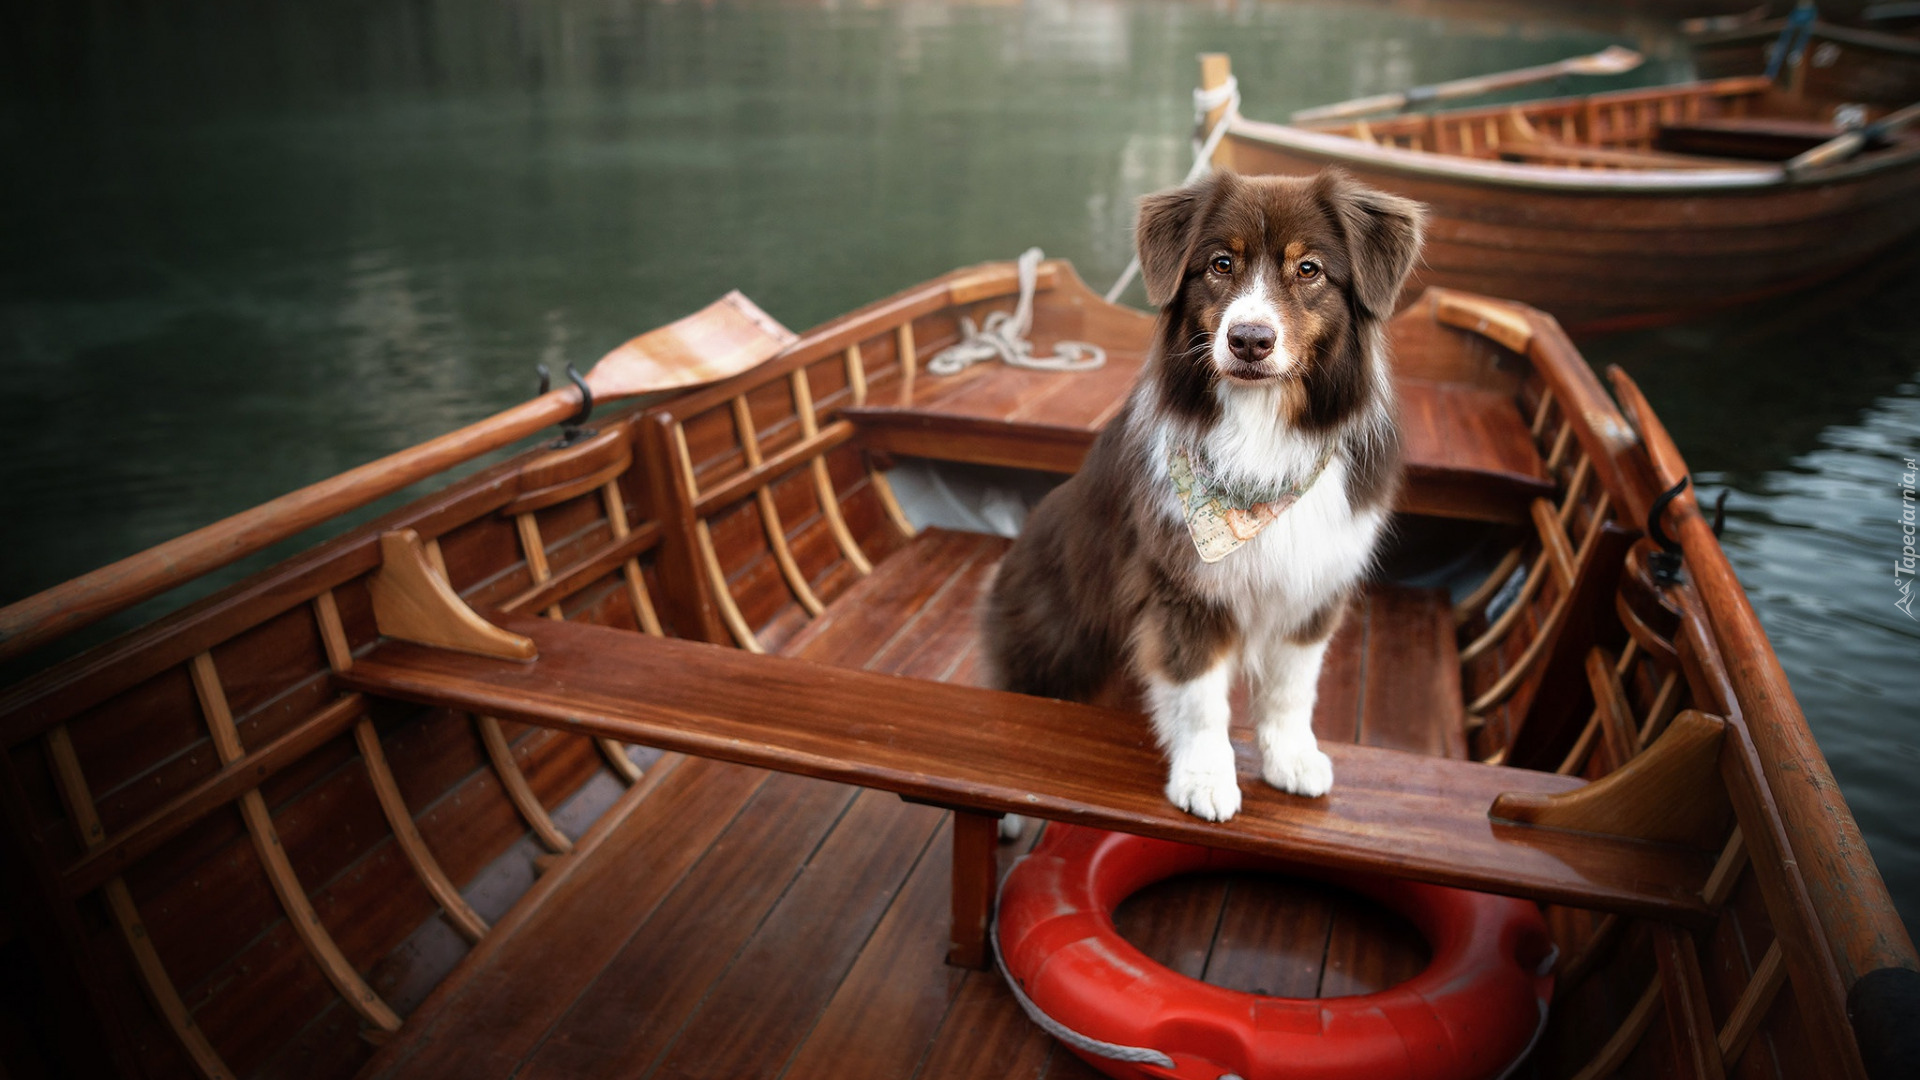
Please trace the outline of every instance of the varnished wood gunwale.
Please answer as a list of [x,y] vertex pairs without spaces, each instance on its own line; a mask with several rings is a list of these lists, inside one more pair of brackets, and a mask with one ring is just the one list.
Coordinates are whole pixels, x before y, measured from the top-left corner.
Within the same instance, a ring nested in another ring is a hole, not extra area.
[[16,656],[284,539],[501,446],[508,445],[562,419],[578,409],[580,395],[571,387],[551,392],[481,422],[296,491],[117,562],[8,607],[0,619],[0,659]]
[[[1789,846],[1807,872],[1804,879],[1848,986],[1866,973],[1884,966],[1920,970],[1920,957],[1885,888],[1849,808],[1832,794],[1838,789],[1776,655],[1710,524],[1690,491],[1670,503],[1664,520],[1681,545],[1689,580],[1686,587],[1696,595],[1726,671],[1734,701],[1762,761],[1774,764],[1761,773],[1781,806]],[[1655,493],[1670,487],[1687,473],[1676,447],[1629,377],[1617,367],[1608,371],[1624,410],[1647,445],[1655,488],[1640,487],[1633,505],[1643,519]]]
[[[1721,756],[1723,776],[1749,838],[1765,846],[1751,864],[1766,883],[1767,905],[1798,992],[1818,1001],[1803,1001],[1804,1015],[1832,1062],[1851,1073],[1861,1065],[1846,1024],[1845,990],[1864,973],[1884,967],[1920,969],[1920,962],[1848,808],[1831,796],[1837,789],[1763,629],[1690,490],[1669,505],[1665,528],[1681,542],[1687,579],[1666,592],[1682,613],[1678,643],[1697,706],[1725,715],[1732,737]],[[1684,460],[1630,379],[1616,368],[1608,372],[1621,404],[1616,408],[1552,317],[1517,304],[1502,305],[1526,320],[1528,357],[1565,408],[1584,418],[1573,431],[1628,520],[1643,520],[1655,497],[1686,475]],[[1443,293],[1435,310],[1458,325],[1472,308],[1449,307]]]
[[605,357],[588,372],[581,388],[560,388],[459,429],[286,494],[0,608],[0,661],[22,655],[58,636],[83,627],[471,459],[512,444],[577,412],[592,396],[603,405],[653,391],[699,384],[727,372],[751,369],[793,342],[794,336],[736,291],[695,313],[634,338]]
[[[316,595],[373,571],[380,565],[380,535],[409,527],[425,538],[435,537],[477,517],[498,511],[521,493],[521,470],[541,452],[535,449],[393,511],[360,528],[327,541],[147,625],[62,662],[0,692],[0,745],[14,745],[39,733],[61,718],[83,711],[254,626],[308,602]],[[598,421],[629,429],[632,419],[613,414]]]

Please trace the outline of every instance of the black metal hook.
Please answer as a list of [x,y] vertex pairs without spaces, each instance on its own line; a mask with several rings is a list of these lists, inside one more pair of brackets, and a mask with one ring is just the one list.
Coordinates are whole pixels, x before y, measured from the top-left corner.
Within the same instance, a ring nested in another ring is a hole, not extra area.
[[584,377],[583,377],[570,362],[566,369],[567,376],[580,392],[582,400],[580,410],[564,424],[569,427],[580,427],[584,425],[592,413],[595,404],[593,394]]
[[1717,540],[1721,535],[1724,523],[1725,507],[1731,489],[1723,489],[1715,499],[1714,508],[1714,514],[1712,522],[1712,531]]
[[[566,368],[566,374],[582,396],[579,411],[562,423],[562,433],[560,438],[552,444],[552,448],[562,448],[580,440],[598,434],[596,430],[584,427],[595,406],[594,395],[584,378],[570,362]],[[539,377],[539,394],[543,396],[551,390],[551,371],[545,363],[536,363],[536,371]]]
[[1666,587],[1679,582],[1683,550],[1678,542],[1666,534],[1661,523],[1662,516],[1671,502],[1684,492],[1689,483],[1689,478],[1684,476],[1677,483],[1654,500],[1647,514],[1646,533],[1659,549],[1650,554],[1649,562],[1655,582]]

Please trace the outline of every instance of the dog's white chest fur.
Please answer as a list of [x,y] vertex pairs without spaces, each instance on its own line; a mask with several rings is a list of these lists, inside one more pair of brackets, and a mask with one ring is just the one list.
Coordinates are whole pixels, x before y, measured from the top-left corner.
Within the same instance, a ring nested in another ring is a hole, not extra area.
[[[1337,452],[1313,486],[1289,509],[1245,545],[1214,564],[1203,564],[1195,557],[1198,585],[1209,597],[1228,607],[1248,638],[1259,639],[1291,633],[1365,574],[1386,516],[1380,508],[1356,512],[1348,502],[1347,461]],[[1222,417],[1199,439],[1199,448],[1217,475],[1256,487],[1273,487],[1312,474],[1324,444],[1285,425],[1276,389],[1233,387],[1222,390]],[[1180,517],[1179,503],[1166,480],[1163,510],[1176,519]]]

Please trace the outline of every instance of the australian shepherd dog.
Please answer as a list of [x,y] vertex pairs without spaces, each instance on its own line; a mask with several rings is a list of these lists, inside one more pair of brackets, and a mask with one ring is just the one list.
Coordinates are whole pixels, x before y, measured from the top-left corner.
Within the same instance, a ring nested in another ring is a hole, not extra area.
[[1332,170],[1309,179],[1247,178],[1225,173],[1143,199],[1135,234],[1148,300],[1161,308],[1154,345],[1126,407],[1097,439],[1082,470],[1039,504],[998,572],[983,620],[988,659],[1002,689],[1087,702],[1131,675],[1169,763],[1166,796],[1181,809],[1209,820],[1226,821],[1242,806],[1228,726],[1230,681],[1243,673],[1266,782],[1299,796],[1320,797],[1333,785],[1331,760],[1318,749],[1310,724],[1323,657],[1351,594],[1368,570],[1399,480],[1399,447],[1384,328],[1420,249],[1424,212],[1418,204],[1362,186]]

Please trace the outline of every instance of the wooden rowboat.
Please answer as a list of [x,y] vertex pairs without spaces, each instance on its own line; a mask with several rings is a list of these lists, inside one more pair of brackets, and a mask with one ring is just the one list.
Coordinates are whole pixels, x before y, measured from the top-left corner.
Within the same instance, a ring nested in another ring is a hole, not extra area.
[[[655,397],[446,487],[125,636],[47,668],[0,695],[6,821],[4,959],[9,984],[34,987],[0,1044],[6,1069],[153,1076],[1087,1076],[984,967],[995,882],[1048,819],[1289,858],[1309,877],[1170,885],[1123,908],[1119,922],[1148,954],[1239,988],[1310,997],[1382,989],[1426,963],[1418,934],[1309,871],[1364,871],[1519,896],[1542,904],[1560,948],[1554,1006],[1531,1061],[1541,1077],[1894,1076],[1880,1061],[1910,1018],[1887,1013],[1920,964],[1764,635],[1690,491],[1674,444],[1623,373],[1609,396],[1551,317],[1514,303],[1432,288],[1391,325],[1411,475],[1397,531],[1432,560],[1472,567],[1453,593],[1381,580],[1368,588],[1331,648],[1315,723],[1339,778],[1329,799],[1303,800],[1263,787],[1247,757],[1243,814],[1216,826],[1173,810],[1140,717],[981,689],[971,616],[1005,538],[913,526],[894,496],[888,468],[907,456],[1070,473],[1130,385],[1149,340],[1149,318],[1103,302],[1058,261],[1040,267],[1033,336],[1101,344],[1108,366],[1083,374],[984,366],[933,378],[921,361],[1018,291],[1011,264],[959,270],[793,337],[741,299],[634,341],[587,376],[589,386],[675,356],[719,380]],[[60,635],[415,474],[576,410],[571,388],[128,562],[0,611],[15,653],[58,646]],[[995,837],[1005,812],[1035,818],[1013,845]]]
[[[1802,288],[1838,276],[1920,229],[1920,135],[1909,132],[1849,159],[1808,168],[1790,167],[1789,160],[1837,136],[1835,100],[1781,90],[1762,75],[1747,75],[1685,84],[1496,106],[1290,124],[1251,121],[1221,106],[1206,120],[1209,129],[1224,116],[1228,127],[1212,158],[1214,165],[1248,173],[1306,175],[1339,164],[1367,183],[1424,201],[1432,210],[1424,258],[1412,288],[1434,285],[1510,297],[1553,312],[1576,335],[1664,323]],[[1221,86],[1228,77],[1226,59],[1203,57],[1202,86]],[[1858,114],[1869,121],[1886,113],[1881,104],[1866,104]]]

